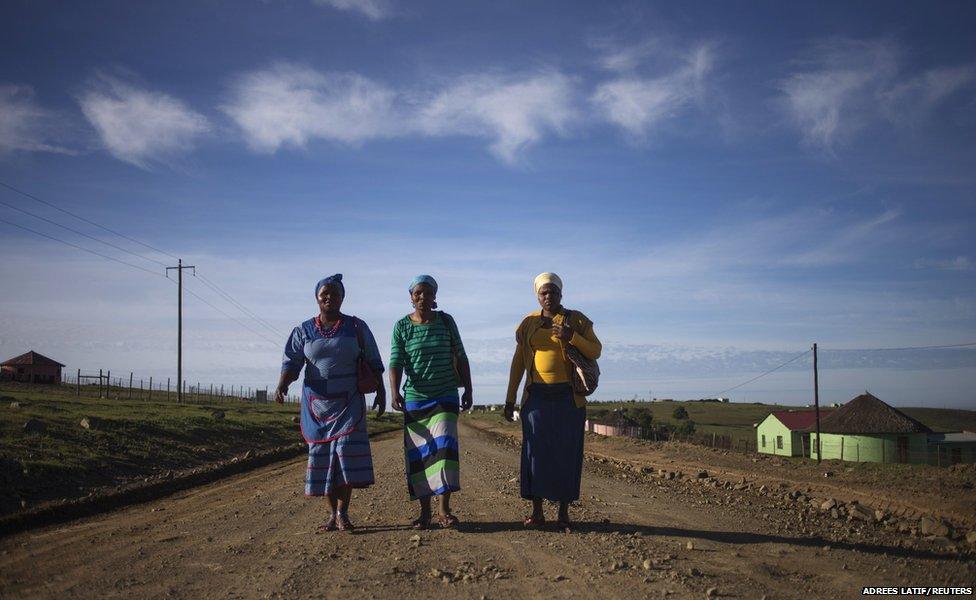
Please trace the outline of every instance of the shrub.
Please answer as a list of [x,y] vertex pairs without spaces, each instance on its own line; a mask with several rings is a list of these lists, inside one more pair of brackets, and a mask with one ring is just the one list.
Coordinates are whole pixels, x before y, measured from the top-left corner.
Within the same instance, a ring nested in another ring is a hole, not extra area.
[[677,420],[681,420],[688,419],[688,413],[685,407],[681,406],[675,408],[672,414],[672,417]]

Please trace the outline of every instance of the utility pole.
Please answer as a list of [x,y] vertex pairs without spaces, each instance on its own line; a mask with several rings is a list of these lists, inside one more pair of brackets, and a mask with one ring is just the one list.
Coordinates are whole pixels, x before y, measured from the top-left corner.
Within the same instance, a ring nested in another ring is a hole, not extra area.
[[817,463],[820,464],[822,455],[821,448],[822,447],[821,440],[820,421],[819,398],[818,373],[818,364],[817,343],[813,343],[813,354],[814,389],[815,410],[816,416],[816,441]]
[[182,259],[179,258],[177,267],[166,267],[167,275],[170,269],[176,269],[178,273],[178,374],[177,381],[178,381],[178,402],[183,403],[183,386],[179,384],[183,381],[182,374],[182,304],[183,278],[182,271],[185,269],[193,269],[195,275],[195,266],[186,266],[182,265]]

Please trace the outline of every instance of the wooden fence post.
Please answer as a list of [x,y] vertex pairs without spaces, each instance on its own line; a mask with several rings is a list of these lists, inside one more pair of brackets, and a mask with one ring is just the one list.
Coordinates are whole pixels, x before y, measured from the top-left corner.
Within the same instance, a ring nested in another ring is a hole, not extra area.
[[148,401],[151,402],[152,400],[153,380],[152,375],[149,380],[149,390]]
[[844,459],[844,441],[845,439],[842,435],[841,439],[840,460],[843,461]]
[[81,390],[80,381],[81,379],[80,368],[77,370],[76,389],[76,396],[80,398],[80,388]]

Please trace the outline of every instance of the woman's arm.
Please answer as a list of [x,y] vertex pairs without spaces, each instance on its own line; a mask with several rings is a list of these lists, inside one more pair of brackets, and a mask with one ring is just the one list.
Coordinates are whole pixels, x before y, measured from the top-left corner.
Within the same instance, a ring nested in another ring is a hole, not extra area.
[[298,379],[305,362],[304,346],[305,340],[301,327],[295,327],[291,333],[285,346],[280,377],[275,393],[275,402],[283,403],[291,383]]
[[525,366],[522,341],[522,325],[520,324],[516,332],[516,346],[511,363],[510,368],[509,380],[505,404],[505,417],[511,421],[514,408],[517,398],[518,390],[525,372]]
[[602,352],[602,344],[594,332],[592,322],[586,328],[581,331],[574,332],[569,342],[575,347],[587,358],[591,360],[595,360],[599,358]]
[[283,403],[287,395],[290,384],[297,380],[299,376],[299,373],[286,370],[281,373],[277,387],[275,391],[274,401],[278,403]]
[[372,369],[376,376],[377,384],[377,389],[372,407],[377,410],[377,417],[382,416],[386,409],[386,391],[382,375],[384,369],[382,361],[375,338],[370,329],[361,319],[360,322],[363,329],[364,353],[368,366]]
[[400,411],[404,410],[404,400],[401,391],[401,386],[404,362],[408,360],[405,349],[405,345],[400,327],[400,321],[395,324],[391,339],[391,355],[388,372],[389,373],[391,405],[394,410]]

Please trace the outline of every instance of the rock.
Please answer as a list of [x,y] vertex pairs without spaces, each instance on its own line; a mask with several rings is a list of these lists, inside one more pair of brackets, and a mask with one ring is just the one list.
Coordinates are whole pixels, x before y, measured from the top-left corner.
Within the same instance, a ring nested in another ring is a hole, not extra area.
[[852,504],[850,508],[850,514],[851,518],[873,523],[874,519],[874,513],[868,508],[860,504]]
[[18,409],[22,407],[21,403],[16,401],[10,403],[9,408],[14,410]]
[[703,479],[708,478],[708,472],[705,470],[699,470],[695,476],[699,479]]
[[[650,558],[643,560],[642,566],[644,570],[649,570],[652,568],[653,562]],[[976,533],[976,532],[970,532],[972,533]]]
[[759,489],[759,493],[762,494],[763,494],[767,493],[768,489],[766,485],[762,485]]
[[830,510],[830,516],[834,519],[839,519],[841,515],[840,516],[840,512],[837,508],[833,508],[831,509]]
[[878,509],[880,510],[875,510],[874,517],[876,522],[880,522],[884,521],[887,517],[888,516],[885,511]]
[[834,475],[832,471],[826,471],[823,473],[823,477],[828,478]]
[[80,427],[81,427],[87,430],[96,429],[98,428],[98,422],[95,418],[89,417],[83,417],[79,423]]
[[715,587],[711,587],[706,590],[706,597],[709,598],[713,598],[717,596],[718,594],[718,589]]
[[252,451],[248,450],[250,451],[245,452],[243,456],[241,457],[243,461],[251,458],[253,454]]
[[694,550],[695,548],[694,544],[692,541],[688,541],[686,544],[686,549],[689,550]]
[[837,501],[832,498],[825,501],[820,505],[820,509],[825,512],[829,511],[837,506]]
[[213,411],[212,416],[215,420],[223,420],[225,417],[225,412],[221,410],[215,410],[217,411]]
[[24,431],[28,433],[43,433],[46,429],[46,424],[39,420],[31,418],[26,421],[23,427]]
[[552,581],[557,582],[563,581],[568,579],[565,575],[559,574],[561,575],[557,575],[552,578]]
[[291,422],[294,423],[300,423],[300,418],[297,416],[292,416],[291,418]]
[[976,545],[976,530],[972,530],[967,533],[965,538],[967,542],[968,543],[972,545]]
[[640,472],[644,474],[653,474],[655,470],[651,467],[646,466],[640,468]]
[[691,577],[698,577],[702,576],[702,573],[698,568],[694,567],[690,567],[687,572],[687,574]]
[[923,517],[919,522],[919,532],[924,536],[948,537],[949,533],[949,528],[942,522],[929,517]]

